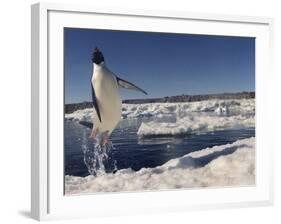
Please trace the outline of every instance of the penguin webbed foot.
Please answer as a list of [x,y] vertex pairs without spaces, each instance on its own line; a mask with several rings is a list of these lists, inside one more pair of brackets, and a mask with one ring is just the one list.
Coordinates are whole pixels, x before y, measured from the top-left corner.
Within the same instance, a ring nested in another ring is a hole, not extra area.
[[98,138],[97,137],[97,129],[93,129],[89,137],[89,138],[94,139]]
[[105,131],[107,132],[104,132],[102,137],[101,144],[103,147],[107,146],[109,143],[109,131]]
[[97,129],[93,129],[89,137],[89,138],[97,141],[103,148],[108,148],[106,147],[110,145],[109,138],[109,131],[107,131],[101,134],[98,134],[98,130]]

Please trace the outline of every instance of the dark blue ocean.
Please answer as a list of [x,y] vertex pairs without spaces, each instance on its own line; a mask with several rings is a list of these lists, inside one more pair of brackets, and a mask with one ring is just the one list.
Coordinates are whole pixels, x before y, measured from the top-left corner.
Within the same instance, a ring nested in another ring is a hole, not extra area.
[[[191,134],[176,136],[153,137],[141,139],[136,135],[143,118],[135,118],[133,119],[126,119],[122,120],[118,127],[113,132],[110,138],[113,146],[108,153],[109,157],[104,161],[104,165],[106,172],[113,172],[113,170],[130,168],[136,171],[142,168],[151,168],[161,165],[174,158],[180,157],[191,152],[217,145],[222,145],[233,142],[237,140],[255,136],[255,129],[253,128],[234,130],[226,130],[203,133]],[[64,127],[64,135],[65,133],[64,144],[65,148],[64,153],[65,175],[82,176],[88,176],[89,172],[84,160],[85,148],[90,149],[95,148],[95,141],[88,138],[91,130],[75,121],[69,120],[65,120]]]

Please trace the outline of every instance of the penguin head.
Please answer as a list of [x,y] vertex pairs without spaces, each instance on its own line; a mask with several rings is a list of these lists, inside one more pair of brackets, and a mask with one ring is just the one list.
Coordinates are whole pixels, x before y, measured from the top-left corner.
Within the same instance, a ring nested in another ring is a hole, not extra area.
[[92,58],[92,62],[98,65],[102,63],[103,61],[104,63],[104,58],[102,52],[96,47],[94,50]]

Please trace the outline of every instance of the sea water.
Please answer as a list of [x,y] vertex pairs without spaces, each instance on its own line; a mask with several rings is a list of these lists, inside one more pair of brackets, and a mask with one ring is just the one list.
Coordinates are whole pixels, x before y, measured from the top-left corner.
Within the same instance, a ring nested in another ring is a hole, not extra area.
[[113,132],[110,138],[110,143],[105,146],[100,145],[98,140],[94,140],[89,138],[91,130],[75,121],[69,120],[65,120],[65,126],[64,130],[65,136],[65,147],[64,151],[65,165],[65,175],[81,176],[96,175],[112,172],[122,169],[130,168],[136,171],[142,168],[152,168],[163,164],[170,160],[201,149],[218,145],[222,145],[233,142],[237,140],[255,136],[255,128],[250,128],[223,130],[201,133],[195,133],[177,136],[156,136],[148,138],[138,138],[137,131],[143,121],[148,121],[144,116],[139,118],[127,119],[122,120],[118,126]]

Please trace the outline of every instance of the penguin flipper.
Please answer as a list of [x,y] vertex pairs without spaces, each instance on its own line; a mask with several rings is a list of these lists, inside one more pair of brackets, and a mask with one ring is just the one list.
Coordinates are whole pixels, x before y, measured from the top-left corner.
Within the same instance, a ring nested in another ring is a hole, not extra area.
[[139,87],[128,81],[122,79],[116,76],[117,82],[120,88],[121,87],[127,89],[139,91],[145,94],[146,96],[147,94],[148,93]]
[[92,84],[91,83],[92,95],[92,99],[93,105],[95,109],[98,116],[100,123],[101,121],[101,117],[100,112],[97,101],[95,93],[95,91]]

